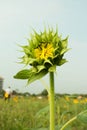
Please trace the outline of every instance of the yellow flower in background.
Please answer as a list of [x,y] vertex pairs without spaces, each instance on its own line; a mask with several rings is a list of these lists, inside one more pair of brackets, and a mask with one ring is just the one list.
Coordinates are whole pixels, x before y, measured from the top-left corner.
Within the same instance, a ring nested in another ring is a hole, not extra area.
[[14,98],[13,96],[13,101],[16,102],[18,102],[18,97],[16,95]]
[[87,102],[87,98],[85,98],[85,102]]
[[79,102],[78,99],[73,99],[73,103],[76,104],[80,103]]

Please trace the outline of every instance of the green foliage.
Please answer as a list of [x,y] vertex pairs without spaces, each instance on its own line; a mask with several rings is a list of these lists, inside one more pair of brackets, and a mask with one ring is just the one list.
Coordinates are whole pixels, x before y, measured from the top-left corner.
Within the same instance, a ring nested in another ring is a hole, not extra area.
[[[37,121],[36,120],[37,127],[42,128],[43,128],[45,127],[43,126],[48,127],[49,121],[49,105],[46,106],[38,111],[35,116],[35,117]],[[44,119],[44,117],[45,117],[45,118]],[[40,122],[39,123],[39,121],[40,121]]]
[[[18,97],[18,101],[16,102],[14,101],[14,97],[8,102],[7,100],[5,103],[4,99],[0,99],[0,130],[41,130],[39,129],[45,130],[49,130],[49,102],[46,97],[42,98],[43,99],[39,99],[36,97],[24,97],[16,96]],[[71,122],[64,130],[75,130],[73,129],[80,130],[86,130],[87,128],[87,102],[84,103],[86,104],[81,103],[75,104],[73,102],[73,97],[69,98],[69,102],[68,100],[67,102],[64,96],[57,96],[55,100],[55,123],[56,127],[55,130],[60,130],[64,124],[68,122],[69,120],[74,118],[76,115],[76,119]],[[82,111],[84,112],[81,112]]]
[[19,101],[15,102],[14,97],[8,102],[7,100],[6,103],[4,99],[0,99],[0,130],[30,130],[31,128],[35,128],[35,127],[37,128],[35,116],[36,112],[43,108],[46,104],[47,106],[47,102],[46,100],[42,102],[43,101],[38,101],[38,100],[32,97],[33,98],[27,98],[29,97],[23,98],[25,97],[19,97],[17,98],[18,100]]
[[36,113],[36,117],[38,118],[44,115],[44,116],[47,115],[48,115],[49,109],[49,105],[43,108],[39,111]]

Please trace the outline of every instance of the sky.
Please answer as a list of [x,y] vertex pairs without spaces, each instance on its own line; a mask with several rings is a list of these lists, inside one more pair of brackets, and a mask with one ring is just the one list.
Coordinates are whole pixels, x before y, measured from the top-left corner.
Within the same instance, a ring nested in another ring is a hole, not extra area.
[[20,48],[17,44],[23,45],[27,45],[27,38],[29,38],[31,33],[34,32],[31,30],[35,29],[38,32],[43,30],[45,25],[47,27],[49,26],[54,28],[58,27],[59,36],[60,35],[62,35],[62,38],[69,36],[68,41],[68,47],[72,49],[66,53],[64,57],[69,61],[62,66],[58,67],[57,66],[57,71],[55,75],[55,92],[58,93],[67,93],[71,94],[76,93],[87,93],[87,57],[86,59],[87,53],[87,0],[7,0],[0,0],[0,76],[4,78],[3,90],[9,86],[11,86],[12,89],[20,92],[39,93],[44,89],[47,84],[49,87],[49,75],[46,75],[42,80],[38,80],[26,87],[26,81],[14,79],[13,76],[25,66],[21,64],[18,64],[19,58],[20,57],[22,56],[22,52],[20,52]]

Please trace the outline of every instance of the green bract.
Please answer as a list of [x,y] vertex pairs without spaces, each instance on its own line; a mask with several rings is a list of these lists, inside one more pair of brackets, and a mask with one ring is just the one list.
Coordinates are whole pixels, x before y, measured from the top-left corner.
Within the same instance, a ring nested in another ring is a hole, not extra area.
[[66,62],[67,62],[66,59],[63,58],[64,54],[70,49],[67,48],[68,42],[68,37],[64,39],[63,39],[59,36],[58,35],[57,29],[55,32],[53,29],[49,29],[48,32],[45,28],[44,32],[36,33],[38,32],[34,31],[34,34],[31,35],[31,39],[28,39],[28,42],[29,44],[25,46],[22,46],[23,52],[24,52],[24,56],[22,58],[22,63],[28,65],[32,66],[31,67],[30,69],[27,69],[19,71],[14,77],[14,78],[21,79],[28,79],[28,83],[30,83],[36,80],[41,78],[49,72],[55,72],[56,70],[56,66],[60,66]]

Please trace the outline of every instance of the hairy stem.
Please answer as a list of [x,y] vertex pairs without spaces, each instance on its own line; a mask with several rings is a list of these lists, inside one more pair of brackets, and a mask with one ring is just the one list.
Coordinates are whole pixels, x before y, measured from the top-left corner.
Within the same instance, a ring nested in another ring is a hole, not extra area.
[[55,130],[55,116],[54,103],[54,73],[52,72],[50,72],[50,130]]

